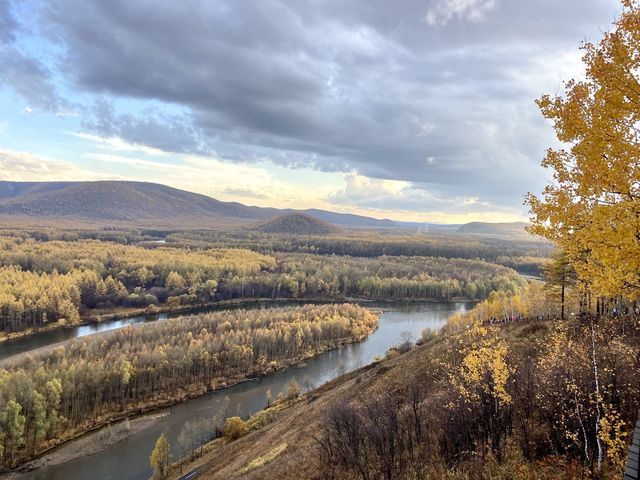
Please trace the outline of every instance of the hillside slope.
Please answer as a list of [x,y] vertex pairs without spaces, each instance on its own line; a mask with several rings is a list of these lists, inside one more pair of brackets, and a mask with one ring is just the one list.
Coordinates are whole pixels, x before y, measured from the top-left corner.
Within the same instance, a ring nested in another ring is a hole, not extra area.
[[106,181],[70,183],[49,188],[25,187],[22,194],[0,200],[0,215],[18,215],[60,218],[82,218],[96,220],[132,221],[154,219],[191,218],[216,216],[254,219],[258,214],[249,208],[239,204],[227,204],[206,196],[183,191],[160,185],[135,182],[119,182]]
[[[515,478],[549,480],[572,478],[595,478],[595,464],[583,461],[585,450],[591,459],[596,451],[595,431],[584,429],[581,419],[571,417],[577,402],[586,419],[595,419],[595,409],[588,394],[583,398],[564,385],[573,385],[579,392],[588,392],[594,379],[589,363],[572,361],[595,351],[599,362],[611,361],[612,370],[604,372],[608,379],[624,377],[628,383],[607,383],[607,392],[621,421],[617,437],[620,447],[607,447],[602,479],[620,479],[619,455],[624,455],[637,417],[637,371],[628,353],[640,346],[640,322],[631,320],[623,337],[616,319],[603,320],[595,327],[574,322],[569,329],[564,325],[533,320],[496,327],[449,328],[446,334],[427,340],[425,344],[402,355],[394,356],[343,376],[311,392],[272,416],[272,421],[236,441],[220,442],[194,463],[182,466],[185,472],[198,468],[198,478],[213,480],[252,480],[271,478],[306,479],[352,478],[405,480],[423,478],[503,480]],[[553,436],[559,429],[567,435]]]

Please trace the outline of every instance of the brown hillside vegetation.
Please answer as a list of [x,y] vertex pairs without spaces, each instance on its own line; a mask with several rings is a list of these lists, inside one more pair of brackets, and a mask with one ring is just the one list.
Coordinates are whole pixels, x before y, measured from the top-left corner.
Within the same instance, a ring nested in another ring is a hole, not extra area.
[[[558,479],[590,477],[602,448],[604,478],[619,478],[640,398],[640,369],[636,360],[640,344],[640,322],[635,318],[622,319],[599,319],[592,330],[589,323],[525,321],[500,327],[483,327],[477,324],[460,332],[439,335],[407,353],[364,368],[320,388],[278,414],[275,421],[241,439],[228,443],[205,456],[201,477],[209,480],[282,478],[301,479],[414,479],[418,478],[483,479]],[[598,366],[599,388],[596,394],[594,382],[594,364]],[[596,436],[598,418],[602,427]]]
[[151,183],[115,181],[97,181],[93,182],[65,182],[13,184],[12,190],[5,182],[1,191],[6,195],[0,201],[0,214],[63,218],[82,218],[98,220],[132,220],[211,217],[217,216],[224,217],[233,216],[252,220],[258,218],[268,218],[271,214],[238,204],[221,202],[210,197]]

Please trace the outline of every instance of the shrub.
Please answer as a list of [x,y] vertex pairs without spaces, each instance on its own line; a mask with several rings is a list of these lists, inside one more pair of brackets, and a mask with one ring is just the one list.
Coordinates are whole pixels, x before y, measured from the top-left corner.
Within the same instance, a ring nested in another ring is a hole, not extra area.
[[238,416],[228,418],[225,422],[224,426],[224,430],[223,437],[228,441],[233,441],[244,436],[249,432],[249,425]]

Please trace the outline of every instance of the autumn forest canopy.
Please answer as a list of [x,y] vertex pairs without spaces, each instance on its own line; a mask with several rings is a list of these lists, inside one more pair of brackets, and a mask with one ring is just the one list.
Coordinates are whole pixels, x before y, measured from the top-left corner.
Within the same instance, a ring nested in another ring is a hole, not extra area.
[[101,336],[78,340],[26,359],[13,365],[10,370],[0,370],[0,397],[5,402],[0,423],[3,434],[2,465],[12,466],[51,446],[108,421],[151,405],[162,405],[193,396],[249,375],[260,375],[332,348],[361,339],[377,327],[377,317],[367,309],[349,305],[328,305],[258,311],[239,310],[182,317],[138,328],[128,328]]
[[[231,241],[234,248],[221,247],[211,248],[201,241],[199,246],[172,246],[143,246],[121,245],[94,240],[60,241],[38,241],[32,238],[6,237],[1,239],[0,266],[0,331],[13,332],[60,323],[71,324],[78,323],[82,315],[131,308],[196,306],[222,300],[243,299],[317,299],[332,300],[350,298],[434,300],[481,300],[494,290],[516,291],[524,282],[512,269],[481,260],[403,255],[407,250],[395,250],[396,255],[346,256],[280,252],[259,253],[246,247],[236,248],[234,237]],[[473,244],[458,249],[461,256],[471,256],[486,247]],[[521,257],[501,257],[504,262],[519,262]],[[276,242],[277,238],[269,237],[269,242]],[[339,244],[344,241],[339,238],[334,241]]]

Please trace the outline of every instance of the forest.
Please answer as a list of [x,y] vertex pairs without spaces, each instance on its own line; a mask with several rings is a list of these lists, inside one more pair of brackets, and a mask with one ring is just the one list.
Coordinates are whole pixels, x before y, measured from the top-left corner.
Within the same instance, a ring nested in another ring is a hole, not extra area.
[[410,230],[347,230],[321,235],[314,235],[265,233],[253,230],[232,229],[222,230],[197,230],[142,229],[106,227],[99,229],[77,228],[24,229],[4,228],[0,227],[0,236],[11,237],[23,240],[32,239],[40,242],[61,241],[95,240],[126,245],[137,245],[155,248],[165,246],[193,248],[242,248],[264,253],[287,252],[345,255],[357,257],[398,256],[430,256],[450,258],[480,259],[499,263],[509,258],[520,258],[519,263],[535,271],[542,264],[553,248],[552,244],[539,237],[519,237],[480,235],[471,235]]
[[350,298],[431,300],[484,299],[493,290],[515,291],[524,281],[514,270],[479,260],[426,257],[382,256],[373,258],[294,253],[265,254],[237,248],[203,248],[149,247],[117,244],[93,240],[61,241],[39,241],[32,238],[2,237],[0,243],[0,332],[17,332],[54,324],[74,324],[91,311],[110,312],[122,307],[144,308],[161,304],[169,308],[200,305],[222,300],[259,298],[268,299],[284,298],[340,300]]
[[535,237],[514,239],[503,237],[479,236],[436,233],[429,232],[420,234],[392,230],[388,232],[374,231],[355,231],[338,233],[327,235],[281,235],[239,231],[235,232],[191,231],[170,233],[166,237],[166,243],[187,246],[215,246],[221,248],[238,247],[266,253],[275,252],[290,252],[311,253],[325,255],[344,255],[358,257],[399,256],[426,256],[450,258],[479,259],[500,264],[529,273],[536,274],[551,250],[551,244]]
[[251,311],[240,310],[185,316],[169,320],[75,340],[69,343],[23,359],[9,369],[0,370],[0,466],[12,467],[50,447],[117,418],[195,396],[246,377],[266,374],[321,352],[363,339],[377,327],[377,315],[362,307],[346,304],[326,305]]

